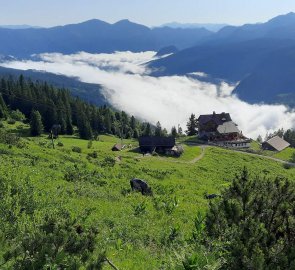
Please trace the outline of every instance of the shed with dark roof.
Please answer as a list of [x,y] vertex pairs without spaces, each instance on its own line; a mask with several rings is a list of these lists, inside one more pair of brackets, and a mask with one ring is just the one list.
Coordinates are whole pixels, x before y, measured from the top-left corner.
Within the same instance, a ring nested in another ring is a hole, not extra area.
[[290,146],[290,144],[286,141],[280,137],[279,136],[275,136],[266,141],[267,142],[262,143],[262,147],[264,150],[279,151],[279,152]]
[[174,137],[168,137],[150,136],[143,136],[139,138],[139,145],[141,152],[145,153],[149,152],[151,153],[155,151],[157,152],[164,153],[168,150],[170,150],[174,147],[176,142]]

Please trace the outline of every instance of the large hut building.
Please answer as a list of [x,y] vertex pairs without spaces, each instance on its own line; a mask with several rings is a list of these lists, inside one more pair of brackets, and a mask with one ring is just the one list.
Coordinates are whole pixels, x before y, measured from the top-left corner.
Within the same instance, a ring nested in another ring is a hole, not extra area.
[[237,148],[250,148],[250,139],[246,138],[238,128],[237,124],[234,123],[229,113],[222,112],[221,114],[216,114],[214,111],[213,114],[204,115],[200,115],[198,119],[198,135],[200,139],[216,144],[223,146]]

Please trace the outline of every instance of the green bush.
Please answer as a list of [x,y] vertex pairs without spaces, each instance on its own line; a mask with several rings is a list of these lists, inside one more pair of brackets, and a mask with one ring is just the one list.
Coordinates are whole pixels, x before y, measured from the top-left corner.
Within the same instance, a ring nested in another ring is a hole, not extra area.
[[26,118],[24,114],[17,109],[15,112],[14,110],[10,112],[10,116],[13,120],[20,121],[24,121]]
[[6,144],[10,145],[14,145],[18,147],[19,148],[24,148],[26,146],[24,142],[18,135],[4,131],[5,130],[0,130],[0,142]]
[[15,120],[10,118],[10,119],[7,120],[7,123],[11,125],[13,125],[17,122]]
[[72,148],[72,152],[81,153],[82,153],[82,149],[79,147],[75,146]]
[[93,144],[92,140],[89,140],[87,146],[88,149],[91,149]]
[[143,202],[140,203],[133,206],[134,211],[134,215],[137,216],[142,215],[146,213],[146,204]]
[[90,157],[95,159],[98,158],[98,154],[97,151],[94,151],[91,153],[86,154]]
[[57,146],[62,147],[65,145],[63,143],[59,141],[57,144]]
[[108,156],[106,157],[105,157],[101,164],[103,167],[114,167],[116,163],[116,162],[115,158]]
[[172,214],[174,210],[178,207],[179,202],[175,195],[172,199],[172,197],[165,196],[167,197],[156,197],[153,199],[153,203],[154,207],[157,211],[164,210],[168,215]]
[[295,227],[294,205],[295,197],[295,184],[282,177],[276,177],[274,180],[263,177],[251,177],[245,168],[243,172],[234,179],[230,187],[222,193],[221,199],[215,201],[210,203],[206,219],[206,226],[207,236],[213,243],[216,242],[219,247],[226,255],[225,257],[227,262],[226,269],[292,269],[295,264],[294,254],[295,238],[294,239]]

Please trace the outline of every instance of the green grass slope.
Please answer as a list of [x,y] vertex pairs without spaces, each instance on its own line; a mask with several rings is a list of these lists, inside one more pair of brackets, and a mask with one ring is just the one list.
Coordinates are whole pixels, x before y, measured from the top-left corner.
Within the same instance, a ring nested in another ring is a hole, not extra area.
[[[120,152],[112,152],[111,147],[120,140],[111,136],[104,135],[99,137],[99,141],[93,141],[91,147],[87,141],[68,136],[61,136],[57,141],[53,150],[50,141],[45,136],[37,138],[26,137],[22,138],[22,148],[0,143],[0,173],[7,178],[16,181],[26,180],[32,184],[35,190],[34,194],[42,211],[55,207],[63,207],[69,210],[73,217],[79,217],[87,211],[91,214],[85,221],[85,225],[95,223],[98,229],[97,250],[106,250],[108,256],[119,269],[174,269],[181,266],[181,262],[185,255],[193,248],[189,240],[192,235],[195,215],[198,211],[205,212],[208,206],[208,201],[204,199],[204,193],[219,193],[221,189],[229,185],[230,181],[243,166],[248,166],[250,173],[271,176],[282,175],[291,179],[295,179],[295,168],[285,169],[280,163],[259,157],[247,155],[223,149],[210,147],[206,148],[203,158],[195,162],[193,160],[201,155],[202,151],[199,146],[185,146],[185,154],[179,158],[169,158],[157,156],[143,156],[134,150],[138,147],[137,141],[125,140],[124,143],[133,146]],[[134,177],[140,178],[147,181],[152,188],[154,197],[144,197],[138,193],[130,192],[129,180]],[[72,152],[73,147],[81,147],[81,153]],[[15,125],[8,128],[17,130],[19,126]],[[98,157],[91,157],[95,151]],[[104,269],[112,269],[107,264]],[[6,249],[2,248],[0,255]]]

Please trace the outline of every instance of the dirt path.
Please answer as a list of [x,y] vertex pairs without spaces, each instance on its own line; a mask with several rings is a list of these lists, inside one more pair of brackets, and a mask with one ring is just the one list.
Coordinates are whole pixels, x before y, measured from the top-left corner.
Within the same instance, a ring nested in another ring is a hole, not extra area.
[[203,151],[200,153],[202,154],[192,160],[186,163],[193,164],[197,162],[203,158],[205,154],[205,148],[206,148],[203,144],[202,146],[198,146],[201,147],[201,151]]
[[[188,164],[194,164],[201,160],[205,155],[205,149],[208,147],[217,147],[221,148],[219,146],[205,145],[203,145],[195,143],[190,143],[186,145],[200,147],[202,152],[201,153],[200,155],[196,157],[192,160],[188,161],[177,160],[173,160],[163,157],[158,157],[158,159],[169,162],[173,163]],[[236,152],[247,155],[254,156],[262,158],[267,159],[284,164],[288,165],[292,167],[295,167],[295,163],[290,162],[280,159],[269,156],[261,155],[262,154],[251,153],[239,150],[233,149],[227,149],[233,152]]]
[[236,152],[248,155],[259,157],[282,163],[282,164],[286,164],[290,166],[295,167],[295,163],[290,162],[280,159],[269,156],[262,155],[254,153],[251,153],[239,150],[231,149],[229,150],[233,150],[231,151]]
[[[201,154],[193,159],[193,160],[188,161],[178,160],[169,159],[164,157],[158,157],[158,159],[164,161],[173,163],[186,164],[192,164],[196,163],[204,157],[205,153],[205,148],[208,146],[204,145],[190,145],[193,146],[197,146],[201,148]],[[152,157],[150,156],[146,156],[144,157],[142,156],[137,157],[139,158]]]
[[[267,159],[278,162],[284,164],[286,164],[292,167],[295,167],[295,163],[294,163],[280,159],[274,157],[262,155],[260,154],[247,152],[245,151],[234,149],[226,148],[226,149],[231,151],[236,152],[243,154],[248,155],[259,157],[266,159]],[[210,147],[217,147],[221,148],[219,146],[209,145],[203,145],[191,143],[191,144],[188,145],[194,146],[205,147],[203,148]]]

